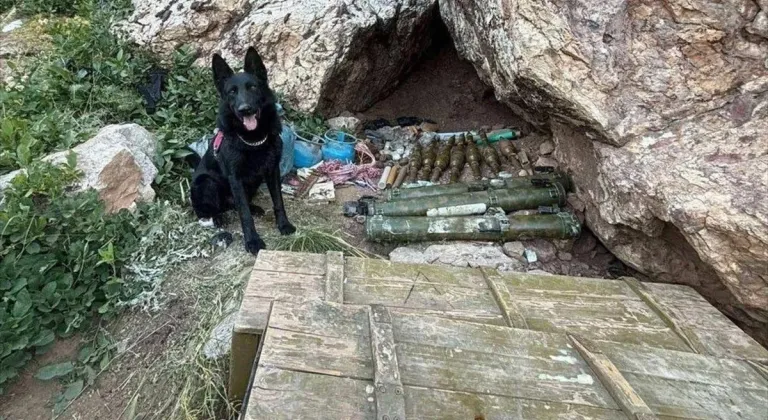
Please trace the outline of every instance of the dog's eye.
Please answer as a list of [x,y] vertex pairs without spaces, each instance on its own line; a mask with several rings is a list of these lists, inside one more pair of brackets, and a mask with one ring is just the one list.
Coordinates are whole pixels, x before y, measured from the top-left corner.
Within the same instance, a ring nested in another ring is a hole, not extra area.
[[237,88],[235,87],[233,87],[229,89],[228,93],[231,95],[233,95],[237,93]]
[[247,89],[252,91],[255,90],[256,90],[257,86],[254,84],[249,84],[248,86],[247,84]]

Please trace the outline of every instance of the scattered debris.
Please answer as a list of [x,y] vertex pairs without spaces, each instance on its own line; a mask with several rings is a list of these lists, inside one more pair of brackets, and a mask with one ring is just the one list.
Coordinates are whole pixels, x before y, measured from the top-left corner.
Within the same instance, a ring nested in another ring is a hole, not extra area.
[[3,26],[2,31],[3,33],[7,33],[10,32],[19,28],[23,25],[23,21],[21,19],[17,19]]
[[339,116],[325,121],[329,128],[337,130],[341,130],[346,131],[350,133],[355,133],[359,131],[361,127],[361,122],[358,118],[351,116]]
[[539,148],[539,154],[542,155],[548,155],[553,153],[555,149],[555,147],[554,143],[550,140],[548,140],[541,144]]
[[225,248],[229,246],[234,240],[234,239],[231,233],[226,231],[220,231],[213,236],[209,241],[210,245],[215,248],[218,247]]
[[326,203],[335,201],[335,191],[334,184],[331,180],[326,182],[320,182],[316,183],[309,189],[308,200],[311,203]]
[[558,166],[558,162],[554,159],[550,157],[542,156],[540,156],[537,161],[536,160],[535,166],[553,167],[557,167]]
[[226,356],[230,350],[232,339],[232,335],[237,313],[233,312],[222,320],[211,332],[208,340],[203,347],[203,353],[206,358],[210,360],[217,360]]
[[528,249],[524,249],[524,256],[527,262],[530,263],[534,263],[538,261],[536,253],[532,250]]
[[524,254],[525,248],[522,242],[518,241],[513,241],[511,242],[507,242],[503,245],[503,249],[506,254],[510,257],[518,260],[522,262],[526,261]]
[[532,251],[537,255],[537,259],[542,262],[545,263],[551,262],[557,259],[557,250],[553,243],[547,240],[541,239],[533,239],[535,240],[525,242],[526,249],[530,249]]

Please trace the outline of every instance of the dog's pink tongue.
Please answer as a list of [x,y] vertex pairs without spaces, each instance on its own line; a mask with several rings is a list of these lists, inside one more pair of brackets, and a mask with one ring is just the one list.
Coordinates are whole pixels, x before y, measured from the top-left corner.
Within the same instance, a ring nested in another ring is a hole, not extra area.
[[258,125],[258,121],[256,117],[257,116],[252,115],[251,116],[247,116],[243,118],[243,123],[245,127],[248,131],[252,131],[256,129]]

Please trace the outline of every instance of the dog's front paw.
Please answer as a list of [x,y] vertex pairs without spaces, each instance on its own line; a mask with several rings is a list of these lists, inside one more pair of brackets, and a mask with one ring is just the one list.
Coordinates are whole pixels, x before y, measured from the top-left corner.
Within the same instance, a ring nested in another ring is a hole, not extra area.
[[296,230],[296,229],[290,222],[286,221],[278,225],[278,229],[282,235],[288,235],[293,234]]
[[259,251],[266,248],[266,244],[264,242],[260,237],[256,237],[245,242],[245,247],[248,252],[254,255],[257,255]]

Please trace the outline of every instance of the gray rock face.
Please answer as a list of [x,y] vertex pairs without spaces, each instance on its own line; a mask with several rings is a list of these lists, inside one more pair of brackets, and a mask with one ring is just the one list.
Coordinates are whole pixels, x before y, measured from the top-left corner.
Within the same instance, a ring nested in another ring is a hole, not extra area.
[[356,111],[366,108],[391,90],[402,75],[428,45],[436,0],[344,0],[263,0],[255,3],[245,0],[133,0],[135,11],[131,17],[120,25],[120,30],[135,42],[163,55],[168,55],[183,45],[188,44],[196,48],[202,64],[209,65],[212,53],[219,52],[228,60],[240,61],[251,44],[259,50],[268,69],[272,88],[284,94],[288,102],[304,111],[318,111],[331,117],[344,110]]
[[490,2],[441,0],[439,9],[460,54],[472,62],[483,80],[494,87],[497,97],[530,121],[552,129],[558,161],[573,175],[579,199],[585,204],[587,225],[611,251],[632,267],[661,281],[689,284],[742,322],[765,326],[768,319],[768,171],[768,46],[765,36],[765,2],[700,0],[641,1],[615,0],[538,1],[528,0]]
[[[130,208],[137,202],[148,202],[154,200],[155,193],[151,185],[158,172],[152,160],[156,152],[156,142],[152,134],[137,124],[108,125],[98,132],[96,136],[72,149],[77,156],[77,168],[84,174],[73,191],[80,191],[92,188],[98,191],[109,212]],[[64,164],[70,151],[62,151],[47,156],[42,160],[55,164]],[[1,192],[20,171],[15,171],[0,177],[0,190]]]

